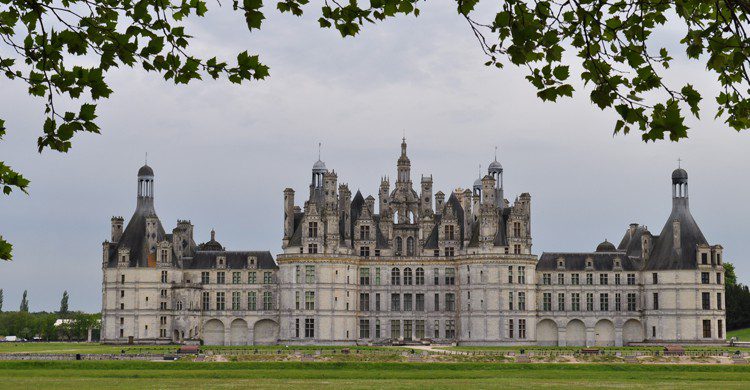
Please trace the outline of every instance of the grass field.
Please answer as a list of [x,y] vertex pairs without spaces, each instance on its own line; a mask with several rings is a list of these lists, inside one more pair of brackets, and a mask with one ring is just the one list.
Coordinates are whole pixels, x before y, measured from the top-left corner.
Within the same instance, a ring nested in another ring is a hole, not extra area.
[[533,364],[421,363],[214,363],[112,361],[84,361],[80,362],[0,362],[0,388],[57,388],[61,389],[102,388],[283,388],[297,387],[314,388],[525,388],[535,387],[556,388],[669,388],[692,389],[712,388],[731,389],[747,388],[750,383],[750,367],[726,365],[721,366],[681,365]]
[[741,341],[750,341],[750,328],[745,328],[727,332],[727,338],[736,337]]
[[[118,354],[125,350],[126,354],[149,353],[173,353],[180,347],[175,345],[167,346],[143,346],[109,345],[94,343],[56,342],[26,342],[20,343],[8,342],[4,342],[0,344],[0,354],[5,353],[45,353]],[[273,351],[282,350],[322,350],[348,348],[351,350],[380,350],[400,347],[378,347],[356,346],[347,347],[335,346],[296,346],[292,347],[278,346],[244,346],[240,347],[220,346],[202,346],[201,349],[205,351],[228,351],[240,349],[245,350]]]

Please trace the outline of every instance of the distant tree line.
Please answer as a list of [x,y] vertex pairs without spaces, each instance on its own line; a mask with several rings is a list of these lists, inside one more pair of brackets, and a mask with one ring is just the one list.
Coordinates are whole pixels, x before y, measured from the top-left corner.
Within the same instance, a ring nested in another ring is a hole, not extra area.
[[747,286],[737,282],[736,276],[733,264],[729,263],[724,263],[725,272],[726,308],[726,326],[728,331],[750,327],[750,291]]
[[[67,291],[63,292],[59,312],[43,312],[29,313],[28,291],[23,292],[22,299],[18,311],[12,312],[2,312],[3,298],[3,290],[0,288],[0,336],[15,336],[29,340],[37,338],[47,341],[67,340],[86,341],[90,328],[94,334],[94,338],[98,339],[97,335],[101,316],[99,313],[89,314],[78,311],[70,312],[68,306],[69,296]],[[62,320],[56,327],[57,319]]]

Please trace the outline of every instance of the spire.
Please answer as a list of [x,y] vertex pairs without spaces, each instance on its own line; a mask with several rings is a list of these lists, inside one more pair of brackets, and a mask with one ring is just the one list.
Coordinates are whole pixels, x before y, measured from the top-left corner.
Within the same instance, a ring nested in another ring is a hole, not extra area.
[[318,145],[318,161],[321,161],[321,150],[322,142],[319,142]]
[[215,231],[213,228],[210,233],[211,239],[211,241],[215,241]]
[[401,146],[401,154],[397,162],[397,166],[398,176],[397,183],[405,183],[411,181],[410,176],[410,161],[407,155],[407,146],[405,138],[403,136]]

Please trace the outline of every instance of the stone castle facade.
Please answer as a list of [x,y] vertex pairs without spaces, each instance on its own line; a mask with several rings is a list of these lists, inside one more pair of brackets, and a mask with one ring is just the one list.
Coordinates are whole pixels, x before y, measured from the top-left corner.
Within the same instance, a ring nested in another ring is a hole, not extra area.
[[722,246],[709,244],[689,211],[687,171],[679,168],[672,173],[672,213],[658,236],[639,224],[630,224],[618,246],[605,240],[593,252],[532,254],[531,196],[525,192],[510,202],[504,196],[502,165],[495,158],[484,177],[476,178],[471,189],[433,193],[432,176],[421,176],[417,193],[413,183],[405,139],[397,163],[397,177],[392,190],[389,178],[381,178],[377,199],[353,192],[320,159],[313,165],[308,195],[301,207],[295,204],[295,191],[284,189],[283,252],[274,258],[269,251],[227,251],[214,237],[199,245],[194,241],[192,223],[180,220],[170,234],[166,233],[154,209],[154,171],[146,165],[139,170],[137,208],[125,228],[123,217],[112,217],[111,240],[103,242],[102,340],[113,343],[202,342],[213,345],[294,344],[374,344],[417,341],[474,345],[508,345],[525,344],[569,346],[616,345],[645,342],[723,343],[725,324]]

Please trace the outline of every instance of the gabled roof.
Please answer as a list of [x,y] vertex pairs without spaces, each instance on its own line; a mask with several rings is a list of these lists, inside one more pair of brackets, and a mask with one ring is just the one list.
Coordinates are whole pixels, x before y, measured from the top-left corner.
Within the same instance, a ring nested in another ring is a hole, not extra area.
[[537,263],[537,271],[553,271],[558,269],[557,264],[558,259],[563,259],[565,264],[565,271],[582,271],[586,270],[586,260],[590,258],[592,262],[593,271],[610,271],[614,269],[614,261],[619,258],[623,271],[637,271],[641,269],[642,263],[640,259],[628,256],[624,253],[620,252],[612,252],[606,253],[602,252],[580,253],[550,252],[544,252]]

